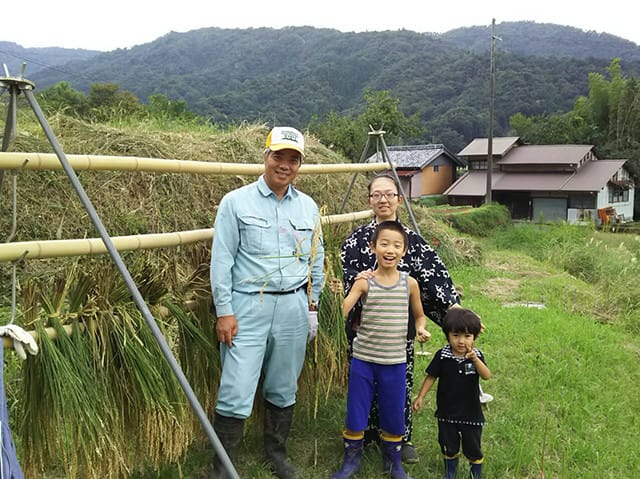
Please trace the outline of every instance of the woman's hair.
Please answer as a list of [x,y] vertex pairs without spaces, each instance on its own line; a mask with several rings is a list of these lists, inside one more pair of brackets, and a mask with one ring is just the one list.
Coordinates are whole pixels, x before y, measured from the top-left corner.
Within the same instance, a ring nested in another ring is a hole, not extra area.
[[408,236],[403,227],[398,221],[390,220],[388,221],[384,221],[378,224],[375,229],[373,233],[371,241],[373,245],[376,245],[379,236],[381,231],[388,230],[395,231],[401,234],[403,239],[405,248],[408,246]]
[[400,186],[398,182],[394,176],[390,173],[390,172],[386,171],[385,172],[379,173],[374,176],[370,181],[367,188],[369,193],[371,192],[372,185],[377,179],[384,178],[390,179],[394,184],[396,188],[396,193],[400,193]]
[[481,330],[481,321],[479,316],[469,309],[458,307],[451,307],[447,312],[444,318],[442,329],[446,337],[452,332],[457,333],[470,333],[476,338]]

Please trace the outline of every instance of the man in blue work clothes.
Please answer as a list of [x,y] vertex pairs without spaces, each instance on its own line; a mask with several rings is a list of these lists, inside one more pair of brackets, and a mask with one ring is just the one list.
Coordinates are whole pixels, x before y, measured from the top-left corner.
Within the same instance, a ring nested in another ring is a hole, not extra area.
[[[298,130],[288,127],[274,127],[267,137],[264,153],[264,174],[255,182],[230,192],[223,197],[215,219],[210,274],[217,319],[216,330],[220,345],[222,368],[214,421],[214,428],[232,462],[236,461],[245,419],[250,415],[257,386],[262,373],[262,388],[265,404],[264,438],[267,461],[273,473],[281,479],[297,478],[296,468],[287,460],[286,445],[296,399],[297,381],[303,366],[309,328],[309,312],[315,310],[324,279],[323,268],[324,253],[318,206],[312,199],[292,186],[304,156],[304,137]],[[227,474],[217,460],[213,477],[225,478]]]

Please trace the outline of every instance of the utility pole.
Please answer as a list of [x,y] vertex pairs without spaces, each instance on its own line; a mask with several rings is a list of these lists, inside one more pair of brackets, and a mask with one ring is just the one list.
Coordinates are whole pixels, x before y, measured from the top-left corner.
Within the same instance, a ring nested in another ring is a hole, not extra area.
[[488,138],[487,161],[486,192],[485,204],[490,204],[492,200],[492,180],[493,158],[493,134],[494,114],[495,92],[495,49],[496,39],[500,39],[495,34],[495,17],[492,21],[491,46],[490,53],[490,106],[489,117]]

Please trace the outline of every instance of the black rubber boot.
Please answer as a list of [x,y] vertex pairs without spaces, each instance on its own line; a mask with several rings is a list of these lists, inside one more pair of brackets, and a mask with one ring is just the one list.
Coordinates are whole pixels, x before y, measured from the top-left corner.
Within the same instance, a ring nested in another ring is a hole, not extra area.
[[[214,419],[214,430],[231,461],[235,466],[237,459],[237,453],[238,447],[243,435],[244,419],[229,417],[221,415],[216,412]],[[214,464],[213,474],[211,479],[227,479],[231,477],[226,470],[220,460],[216,457]]]
[[267,461],[274,475],[281,479],[296,479],[298,476],[296,469],[287,458],[286,443],[292,421],[294,408],[294,405],[284,408],[279,408],[265,400],[264,433],[264,444]]

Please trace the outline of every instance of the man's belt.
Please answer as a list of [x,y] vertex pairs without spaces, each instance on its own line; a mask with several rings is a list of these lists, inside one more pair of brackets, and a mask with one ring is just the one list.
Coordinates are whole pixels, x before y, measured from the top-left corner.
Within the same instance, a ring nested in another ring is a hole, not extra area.
[[306,283],[292,290],[282,291],[265,291],[261,292],[264,294],[279,295],[286,295],[296,293],[301,290],[307,288],[308,284],[309,283]]
[[308,283],[304,283],[304,284],[296,288],[291,290],[279,291],[253,291],[249,292],[233,290],[245,294],[259,294],[282,295],[287,295],[296,293],[304,289],[306,290],[308,286]]

